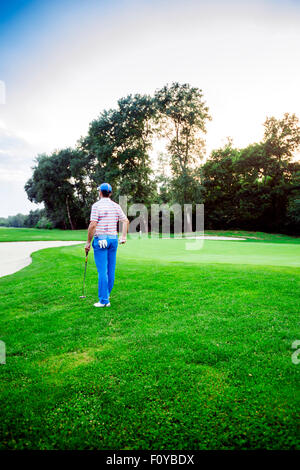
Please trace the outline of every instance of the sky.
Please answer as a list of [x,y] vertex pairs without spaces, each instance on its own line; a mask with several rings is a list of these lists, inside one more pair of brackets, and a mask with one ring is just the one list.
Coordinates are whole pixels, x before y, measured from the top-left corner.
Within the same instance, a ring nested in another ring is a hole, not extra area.
[[78,139],[87,133],[89,123],[105,109],[115,107],[121,97],[137,93],[153,94],[156,89],[176,81],[189,84],[202,90],[212,118],[207,127],[206,143],[207,155],[214,149],[224,145],[228,136],[232,138],[235,146],[242,147],[261,140],[263,133],[263,124],[267,116],[281,117],[285,112],[294,113],[300,118],[300,0],[184,0],[1,0],[0,5],[0,217],[26,212],[37,207],[28,201],[24,188],[25,183],[31,175],[35,157],[40,153],[75,145]]

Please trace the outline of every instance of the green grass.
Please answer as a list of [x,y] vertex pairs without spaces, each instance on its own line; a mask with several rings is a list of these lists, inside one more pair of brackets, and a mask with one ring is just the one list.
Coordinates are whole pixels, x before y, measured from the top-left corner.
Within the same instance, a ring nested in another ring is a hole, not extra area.
[[25,228],[14,228],[0,227],[0,242],[5,241],[5,242],[12,241],[30,241],[53,240],[59,240],[82,241],[86,239],[87,230],[78,230],[74,231],[70,230],[61,230],[57,229],[49,230],[45,229]]
[[299,245],[290,243],[242,241],[238,242],[205,241],[203,250],[187,252],[184,240],[128,240],[127,245],[119,248],[116,280],[111,309],[95,309],[97,276],[92,256],[89,260],[87,276],[87,300],[80,300],[84,262],[82,246],[49,249],[33,253],[33,264],[13,275],[0,279],[1,304],[0,337],[7,345],[7,364],[0,366],[0,449],[294,449],[300,447],[297,431],[298,396],[300,366],[291,363],[292,343],[299,338]]
[[[62,240],[82,241],[86,240],[87,230],[65,230],[53,229],[53,230],[29,228],[14,228],[0,227],[0,241],[19,241]],[[285,243],[300,244],[300,237],[293,237],[282,234],[272,234],[260,232],[238,231],[220,231],[205,230],[205,235],[236,237],[243,237],[247,238],[247,241],[258,242]],[[129,238],[134,238],[138,237],[138,233],[137,235],[129,235]],[[148,238],[144,234],[141,238]]]
[[205,230],[205,234],[209,235],[213,235],[238,237],[242,237],[247,238],[248,241],[253,241],[255,242],[260,241],[276,243],[276,242],[281,243],[300,243],[300,237],[295,237],[283,234],[276,234],[260,232],[255,232],[236,230],[228,230],[224,231],[216,230],[218,231]]

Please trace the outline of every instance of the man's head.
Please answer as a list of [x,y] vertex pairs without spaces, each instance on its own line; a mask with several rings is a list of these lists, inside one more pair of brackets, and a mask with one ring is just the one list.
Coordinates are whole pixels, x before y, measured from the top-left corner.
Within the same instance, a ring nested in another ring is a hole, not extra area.
[[112,189],[111,185],[107,183],[103,183],[96,189],[98,189],[100,193],[100,197],[108,198],[111,195]]

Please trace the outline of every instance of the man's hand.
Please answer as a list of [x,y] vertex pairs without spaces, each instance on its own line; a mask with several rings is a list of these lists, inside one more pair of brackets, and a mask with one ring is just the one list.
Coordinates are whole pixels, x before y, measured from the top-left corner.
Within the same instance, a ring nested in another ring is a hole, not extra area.
[[87,256],[88,254],[91,246],[91,242],[94,236],[97,224],[97,222],[95,221],[91,221],[88,228],[88,237],[87,242],[85,246],[85,251]]
[[121,221],[122,223],[122,233],[120,237],[119,243],[121,244],[125,244],[127,240],[127,234],[129,225],[129,221],[126,217],[126,219]]

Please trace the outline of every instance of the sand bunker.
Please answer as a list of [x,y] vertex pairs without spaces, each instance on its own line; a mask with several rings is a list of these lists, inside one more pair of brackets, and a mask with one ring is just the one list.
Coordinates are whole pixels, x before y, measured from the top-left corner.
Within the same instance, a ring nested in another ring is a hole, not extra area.
[[75,245],[83,243],[79,241],[30,241],[26,242],[0,242],[0,277],[2,277],[14,273],[30,264],[32,260],[30,256],[33,252],[43,249],[48,248]]

